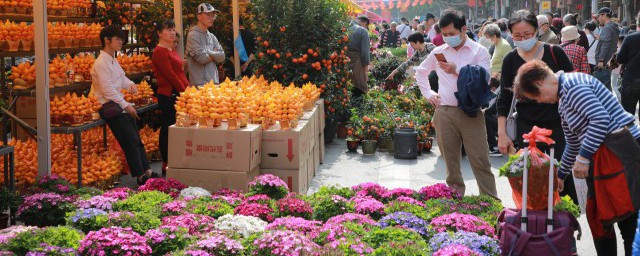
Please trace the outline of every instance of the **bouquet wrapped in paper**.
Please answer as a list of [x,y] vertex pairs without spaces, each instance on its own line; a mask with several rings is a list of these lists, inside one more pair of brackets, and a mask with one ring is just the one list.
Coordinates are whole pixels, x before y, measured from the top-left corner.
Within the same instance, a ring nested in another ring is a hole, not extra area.
[[[506,176],[509,180],[512,190],[512,196],[517,208],[522,208],[523,175],[525,168],[529,168],[528,169],[527,209],[534,210],[542,210],[547,208],[549,183],[548,179],[549,175],[550,165],[554,163],[554,185],[553,204],[556,205],[560,200],[557,184],[557,173],[558,163],[536,147],[536,143],[545,143],[550,145],[555,142],[549,137],[553,131],[534,126],[531,132],[523,135],[524,139],[530,141],[525,154],[525,149],[522,149],[514,155],[510,156],[509,160],[504,166],[500,168],[500,176]],[[525,165],[525,157],[526,155],[526,166]]]

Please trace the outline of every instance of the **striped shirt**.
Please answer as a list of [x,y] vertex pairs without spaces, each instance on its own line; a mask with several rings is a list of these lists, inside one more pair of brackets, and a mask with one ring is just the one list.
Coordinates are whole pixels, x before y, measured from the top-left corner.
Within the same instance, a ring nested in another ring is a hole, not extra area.
[[634,116],[626,112],[610,91],[598,80],[589,74],[577,73],[561,73],[559,77],[559,111],[562,121],[562,125],[566,140],[566,145],[559,170],[559,177],[564,179],[570,172],[578,154],[587,159],[591,159],[603,142],[606,135],[626,126],[635,138],[640,138],[640,127],[635,122]]

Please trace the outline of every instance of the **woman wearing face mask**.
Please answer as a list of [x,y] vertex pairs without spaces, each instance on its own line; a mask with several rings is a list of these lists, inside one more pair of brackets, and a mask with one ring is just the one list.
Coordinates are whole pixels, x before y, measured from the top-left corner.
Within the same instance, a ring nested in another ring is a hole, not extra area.
[[[537,36],[538,21],[535,15],[527,10],[521,10],[514,13],[509,21],[509,26],[516,48],[504,57],[502,66],[501,77],[501,86],[497,101],[498,121],[498,146],[501,153],[507,154],[515,143],[508,137],[506,129],[506,119],[512,107],[512,103],[515,99],[513,92],[514,82],[518,69],[526,63],[535,60],[540,60],[544,62],[555,72],[562,70],[566,72],[573,72],[573,66],[562,48],[538,41]],[[555,142],[555,159],[560,159],[565,148],[565,139],[558,111],[558,104],[542,104],[527,100],[517,100],[512,112],[517,113],[516,124],[517,129],[515,145],[523,146],[522,135],[530,131],[535,126],[548,129],[553,131],[552,138]],[[566,182],[561,195],[569,195],[577,203],[578,201],[572,177],[562,177]]]

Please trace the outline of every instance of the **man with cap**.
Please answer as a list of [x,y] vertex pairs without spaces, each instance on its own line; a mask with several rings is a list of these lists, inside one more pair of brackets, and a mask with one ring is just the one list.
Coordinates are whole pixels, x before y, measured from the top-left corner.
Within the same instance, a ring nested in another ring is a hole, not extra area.
[[437,33],[434,27],[436,23],[436,21],[435,16],[431,13],[427,13],[425,16],[424,24],[427,31],[426,35],[429,40],[426,42],[432,42],[434,37],[438,34]]
[[565,26],[561,31],[562,37],[562,43],[561,45],[567,56],[571,61],[576,72],[581,72],[587,74],[591,73],[586,51],[583,46],[578,45],[580,35],[576,26]]
[[352,72],[352,79],[354,86],[352,93],[352,102],[355,102],[354,106],[358,106],[364,94],[368,91],[367,79],[370,61],[370,43],[368,31],[367,29],[369,25],[369,19],[365,16],[359,16],[353,23],[353,24],[349,29],[350,33],[347,55],[351,61],[348,65]]
[[197,9],[197,25],[192,28],[187,37],[186,53],[186,57],[188,65],[189,77],[189,81],[191,85],[200,86],[212,81],[217,84],[219,81],[217,64],[224,62],[225,58],[225,54],[223,49],[217,39],[212,33],[207,30],[212,27],[218,12],[210,3],[201,3]]
[[[612,12],[610,8],[605,7],[598,10],[598,20],[599,24],[602,28],[600,35],[599,43],[596,49],[596,57],[597,65],[596,69],[611,71],[608,67],[608,63],[617,51],[617,44],[620,31],[617,24],[611,21],[612,16]],[[610,89],[610,80],[608,84],[604,84]]]
[[538,40],[545,43],[554,44],[559,44],[559,40],[556,34],[552,31],[550,27],[551,27],[550,22],[546,15],[539,15],[537,16],[538,26]]

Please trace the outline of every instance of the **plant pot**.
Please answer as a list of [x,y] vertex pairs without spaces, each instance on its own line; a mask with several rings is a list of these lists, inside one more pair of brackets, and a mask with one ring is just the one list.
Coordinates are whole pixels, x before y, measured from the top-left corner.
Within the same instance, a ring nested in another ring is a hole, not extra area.
[[10,216],[7,214],[0,214],[0,230],[4,229],[8,227],[8,221]]
[[395,142],[391,137],[387,140],[389,141],[386,141],[387,145],[387,152],[389,152],[391,154],[395,154]]
[[338,123],[337,136],[337,138],[343,139],[347,137],[348,135],[348,129],[346,125],[342,123]]
[[373,140],[363,140],[362,143],[362,148],[363,154],[369,155],[373,155],[376,153],[377,147],[377,141]]
[[325,138],[325,143],[332,143],[335,137],[338,129],[338,123],[334,120],[330,118],[326,118],[325,121],[325,126],[324,130]]
[[422,150],[424,146],[424,142],[420,141],[418,143],[418,151],[417,149],[418,156],[421,156],[422,154]]
[[433,139],[431,136],[424,141],[423,148],[423,150],[428,153],[430,153],[433,146]]
[[347,140],[347,147],[349,152],[351,152],[356,153],[360,143],[360,141],[356,140],[351,141]]
[[381,137],[379,140],[380,143],[378,145],[378,151],[384,151],[388,150],[388,141],[391,139],[388,137]]

